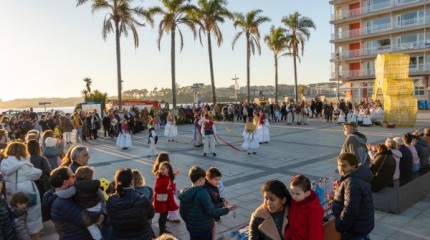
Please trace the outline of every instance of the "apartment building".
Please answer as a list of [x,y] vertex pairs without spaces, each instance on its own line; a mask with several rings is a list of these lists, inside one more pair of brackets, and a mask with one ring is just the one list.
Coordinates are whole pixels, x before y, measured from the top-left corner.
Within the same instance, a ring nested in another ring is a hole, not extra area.
[[333,5],[331,18],[332,30],[331,42],[333,46],[331,61],[333,66],[331,81],[339,81],[341,85],[340,89],[349,99],[358,100],[362,98],[371,98],[373,91],[373,84],[375,76],[374,61],[378,54],[399,52],[409,54],[410,58],[410,76],[414,81],[414,92],[419,100],[429,100],[430,52],[430,0],[331,0],[329,4]]

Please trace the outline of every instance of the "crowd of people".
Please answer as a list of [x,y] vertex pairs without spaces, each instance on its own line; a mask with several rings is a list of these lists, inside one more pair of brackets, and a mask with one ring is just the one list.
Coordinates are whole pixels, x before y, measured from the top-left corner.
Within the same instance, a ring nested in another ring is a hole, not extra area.
[[[101,117],[96,110],[87,112],[78,110],[72,114],[49,114],[39,117],[31,110],[18,117],[26,128],[14,126],[14,120],[0,116],[2,125],[0,129],[0,191],[0,235],[5,239],[39,239],[43,234],[43,221],[53,221],[61,239],[154,239],[156,235],[151,226],[155,213],[159,214],[158,224],[160,239],[174,239],[166,225],[167,220],[179,224],[183,220],[189,233],[189,239],[214,239],[215,234],[214,227],[216,221],[221,221],[221,217],[236,209],[236,205],[221,197],[220,188],[221,171],[214,167],[205,170],[197,166],[191,167],[188,172],[191,186],[179,191],[176,186],[175,177],[182,172],[175,169],[168,153],[163,152],[156,154],[155,149],[158,139],[157,131],[164,125],[164,134],[168,142],[174,142],[178,133],[176,124],[177,118],[174,111],[167,112],[165,124],[157,116],[157,110],[132,110],[120,112],[110,109]],[[389,138],[384,144],[370,145],[364,135],[358,131],[359,120],[345,116],[343,127],[346,138],[337,161],[337,170],[340,176],[332,201],[332,211],[335,218],[335,227],[344,239],[367,239],[374,226],[374,211],[372,193],[393,185],[393,181],[406,181],[420,171],[426,171],[429,167],[430,129],[405,134],[401,137]],[[291,180],[288,188],[283,182],[276,180],[265,181],[261,189],[263,203],[250,215],[249,230],[249,239],[324,239],[323,217],[324,213],[319,199],[306,176],[298,175]],[[144,178],[138,169],[121,168],[117,170],[106,192],[100,191],[100,181],[94,178],[94,169],[88,167],[90,157],[88,147],[72,145],[71,132],[76,131],[75,143],[98,138],[102,126],[104,130],[104,137],[118,137],[117,144],[123,149],[130,147],[132,143],[118,143],[120,137],[148,130],[152,157],[157,156],[152,170],[155,180],[155,187],[146,186]],[[303,116],[314,117],[326,115],[325,119],[329,122],[334,111],[351,112],[349,104],[340,102],[335,109],[330,103],[321,111],[303,102],[295,106],[293,100],[287,104],[263,106],[242,105],[242,116],[245,120],[242,148],[249,154],[256,154],[259,145],[270,142],[269,121],[275,121],[276,110],[280,112],[280,121],[307,123]],[[193,143],[196,148],[204,144],[203,156],[216,155],[215,144],[217,138],[216,123],[217,105],[212,110],[207,106],[192,109],[194,126]],[[373,113],[381,107],[379,101],[371,104],[363,103],[357,108],[374,107]],[[292,104],[294,109],[283,117],[282,108],[288,109]],[[227,110],[228,120],[231,120],[231,111]],[[315,98],[315,106],[323,103]]]

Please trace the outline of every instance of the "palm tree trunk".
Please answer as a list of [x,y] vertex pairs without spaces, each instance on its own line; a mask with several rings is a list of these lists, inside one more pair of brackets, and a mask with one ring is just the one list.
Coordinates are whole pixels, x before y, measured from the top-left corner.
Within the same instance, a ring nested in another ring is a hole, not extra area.
[[249,37],[249,33],[246,33],[247,49],[247,102],[248,104],[252,103],[250,101],[250,53],[251,49],[250,48]]
[[298,90],[297,77],[297,73],[296,58],[296,53],[293,49],[293,57],[294,67],[294,71],[295,87],[295,102],[299,101],[298,100]]
[[121,60],[120,41],[119,22],[117,21],[115,21],[115,25],[116,43],[116,47],[117,67],[117,78],[118,98],[118,106],[119,110],[122,110],[122,86],[121,67]]
[[173,109],[177,108],[176,107],[176,89],[175,70],[175,31],[176,27],[174,26],[173,25],[171,32],[171,65],[172,83],[172,99]]
[[279,101],[278,100],[278,58],[277,54],[274,55],[275,65],[275,102]]
[[214,76],[213,63],[212,56],[211,39],[210,31],[207,31],[208,50],[209,54],[209,56],[210,71],[211,79],[212,90],[213,98],[213,106],[215,106],[216,102],[216,90]]

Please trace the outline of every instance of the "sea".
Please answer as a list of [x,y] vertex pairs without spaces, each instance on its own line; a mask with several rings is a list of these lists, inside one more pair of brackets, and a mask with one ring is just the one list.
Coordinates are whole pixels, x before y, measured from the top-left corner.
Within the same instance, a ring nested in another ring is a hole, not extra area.
[[[50,107],[45,109],[44,107],[38,108],[33,108],[33,111],[37,113],[42,112],[50,112],[61,111],[65,113],[73,113],[75,108],[75,106],[70,106],[68,107]],[[7,112],[19,112],[25,110],[29,110],[29,108],[21,108],[1,109],[0,107],[0,113]]]

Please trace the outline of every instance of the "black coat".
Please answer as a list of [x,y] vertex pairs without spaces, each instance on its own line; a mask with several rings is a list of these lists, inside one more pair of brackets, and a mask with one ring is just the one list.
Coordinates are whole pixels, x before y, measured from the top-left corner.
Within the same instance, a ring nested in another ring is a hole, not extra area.
[[207,181],[206,181],[203,187],[209,194],[211,199],[211,201],[214,205],[215,208],[220,208],[224,207],[223,198],[220,197],[220,193],[219,192],[218,187],[213,185]]
[[335,193],[332,208],[333,215],[335,216],[335,227],[338,232],[343,233],[348,233],[354,235],[365,235],[370,233],[374,227],[374,208],[370,182],[371,182],[373,175],[370,169],[363,165],[359,167],[346,175],[346,176],[341,177],[340,184]]
[[408,179],[412,174],[413,160],[413,156],[410,150],[404,145],[400,145],[399,149],[398,149],[402,154],[402,158],[401,156],[399,166],[400,174],[400,179]]
[[77,203],[83,208],[89,208],[93,207],[99,203],[100,203],[100,199],[98,193],[100,189],[100,181],[98,180],[76,180],[74,185],[76,189],[76,193],[74,197]]
[[112,239],[118,239],[149,240],[154,238],[153,232],[149,220],[154,217],[154,208],[148,199],[143,195],[133,189],[124,189],[125,193],[122,197],[117,194],[110,196],[107,202],[107,210],[112,226]]
[[376,154],[374,159],[370,165],[370,169],[375,176],[372,180],[371,184],[372,192],[376,192],[388,186],[392,186],[393,182],[393,177],[395,170],[396,166],[396,162],[390,150],[387,154]]

